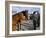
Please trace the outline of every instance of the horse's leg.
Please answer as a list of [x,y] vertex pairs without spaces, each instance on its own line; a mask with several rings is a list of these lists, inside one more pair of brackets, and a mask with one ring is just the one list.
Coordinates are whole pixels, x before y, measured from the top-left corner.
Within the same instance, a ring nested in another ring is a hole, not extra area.
[[17,25],[18,30],[17,28],[18,31],[21,30],[21,26],[19,22]]
[[40,21],[38,19],[38,28],[40,25]]
[[36,30],[36,22],[37,21],[33,20],[34,30]]
[[21,25],[22,19],[20,19],[20,24],[19,22],[20,29],[21,31]]
[[21,29],[21,22],[20,24],[20,31]]
[[18,23],[19,29],[20,31],[21,29],[21,23]]
[[17,24],[17,29],[18,27],[17,31],[19,31],[19,24]]
[[16,24],[12,24],[12,31],[16,31]]
[[40,25],[40,19],[38,18],[37,22],[38,26],[37,27],[41,26]]

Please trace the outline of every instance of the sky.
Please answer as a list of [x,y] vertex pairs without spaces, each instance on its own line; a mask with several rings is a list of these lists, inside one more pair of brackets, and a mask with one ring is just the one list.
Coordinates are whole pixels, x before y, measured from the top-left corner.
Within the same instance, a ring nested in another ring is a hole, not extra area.
[[[31,14],[35,11],[39,11],[40,13],[40,8],[38,7],[22,7],[16,6],[12,6],[12,9],[13,13],[16,13],[20,12],[24,10],[28,10],[28,13]],[[14,11],[15,11],[16,12],[14,12]]]

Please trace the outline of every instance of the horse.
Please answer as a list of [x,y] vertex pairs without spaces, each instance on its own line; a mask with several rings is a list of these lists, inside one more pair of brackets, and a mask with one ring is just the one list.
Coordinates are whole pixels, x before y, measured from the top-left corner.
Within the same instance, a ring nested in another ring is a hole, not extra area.
[[[34,30],[36,30],[36,23],[39,28],[40,24],[40,15],[38,11],[34,11],[33,14],[33,20]],[[35,14],[36,13],[38,14]]]
[[20,23],[21,25],[22,20],[27,19],[28,19],[28,13],[27,15],[28,11],[26,10],[24,11],[22,11],[16,14],[12,15],[12,31],[16,31],[16,24]]

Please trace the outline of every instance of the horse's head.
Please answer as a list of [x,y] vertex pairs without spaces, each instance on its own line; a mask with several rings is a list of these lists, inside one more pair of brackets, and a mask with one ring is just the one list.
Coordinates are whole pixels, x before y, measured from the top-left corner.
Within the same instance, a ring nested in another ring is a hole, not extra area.
[[23,14],[26,20],[27,18],[28,20],[28,10],[23,11],[20,13],[24,13]]
[[39,11],[34,11],[33,14],[39,14]]
[[19,13],[20,18],[21,20],[25,20],[25,15],[24,17],[23,13]]

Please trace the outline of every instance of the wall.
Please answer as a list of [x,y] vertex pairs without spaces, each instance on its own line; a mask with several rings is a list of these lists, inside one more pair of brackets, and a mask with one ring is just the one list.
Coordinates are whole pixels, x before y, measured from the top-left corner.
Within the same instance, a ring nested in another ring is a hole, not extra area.
[[[0,0],[0,38],[6,38],[4,37],[5,36],[5,0]],[[27,37],[16,37],[16,38],[46,38],[46,23],[45,23],[45,35],[40,35],[40,36],[27,36]],[[31,2],[32,1],[32,2],[43,2],[46,3],[46,0],[20,0],[21,1]],[[46,16],[46,13],[45,13],[45,16]],[[45,7],[46,10],[46,7]],[[45,5],[46,6],[46,4]],[[45,18],[46,19],[46,17]],[[19,0],[18,0],[19,1]],[[46,12],[46,11],[45,12]],[[46,20],[45,20],[46,21]]]

